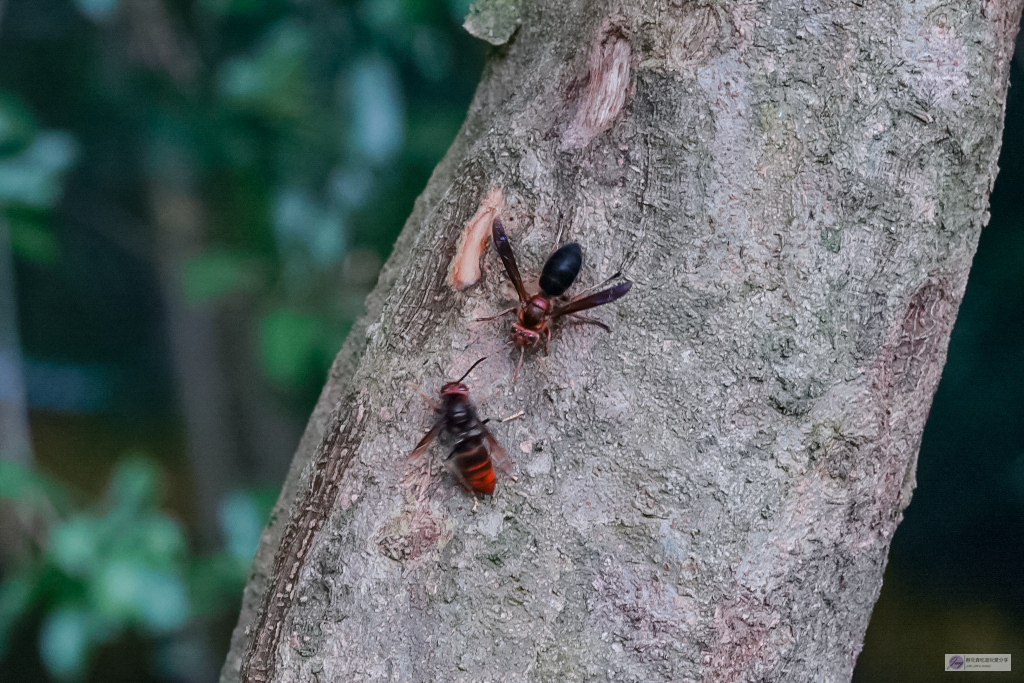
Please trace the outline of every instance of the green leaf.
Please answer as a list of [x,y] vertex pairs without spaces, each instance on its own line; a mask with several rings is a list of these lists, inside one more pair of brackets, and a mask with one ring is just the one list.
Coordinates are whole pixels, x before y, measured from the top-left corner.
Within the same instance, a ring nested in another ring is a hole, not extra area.
[[266,314],[261,322],[260,348],[264,371],[271,380],[288,385],[300,384],[314,368],[317,356],[324,334],[323,320],[317,316],[300,314],[286,310],[280,309]]
[[411,110],[408,123],[408,143],[403,153],[409,161],[431,166],[435,165],[444,155],[463,122],[464,112],[455,108],[433,107],[420,107]]
[[151,569],[136,558],[120,557],[105,563],[90,587],[90,602],[97,615],[120,622],[138,624],[155,633],[170,631],[181,626],[188,617],[188,604],[183,582],[175,573]]
[[122,557],[103,562],[90,586],[89,597],[90,605],[97,614],[117,622],[128,622],[139,615],[138,601],[144,590],[144,574],[147,570],[143,563],[135,559]]
[[185,555],[187,547],[184,531],[180,524],[164,515],[156,513],[141,518],[132,530],[133,542],[132,549],[149,567],[162,570],[170,570],[178,567]]
[[77,515],[58,525],[51,531],[47,547],[48,556],[53,564],[69,576],[86,577],[95,572],[100,560],[102,543],[104,534],[100,521],[87,515]]
[[261,515],[253,496],[247,492],[237,491],[229,495],[220,505],[218,511],[218,520],[225,539],[228,552],[235,557],[248,563],[255,554],[265,520]]
[[251,561],[240,562],[238,558],[227,552],[221,552],[209,557],[197,558],[191,563],[189,574],[189,593],[194,616],[213,616],[226,610],[237,609],[237,599],[241,594]]
[[36,125],[32,114],[19,97],[7,91],[0,90],[0,157],[19,153],[25,149],[36,135]]
[[263,14],[280,4],[274,0],[200,0],[199,4],[202,9],[213,14],[224,16],[257,16]]
[[268,31],[252,55],[227,61],[218,72],[218,88],[221,95],[234,105],[261,114],[274,124],[281,125],[302,118],[309,108],[309,86],[306,69],[310,40],[309,31],[298,23],[286,20],[276,24]]
[[49,516],[67,506],[68,495],[61,483],[20,464],[0,459],[0,500],[10,500],[20,507],[44,516]]
[[448,77],[451,71],[453,56],[453,51],[450,39],[444,32],[428,25],[416,26],[412,40],[412,54],[420,73],[430,81],[436,83],[441,83]]
[[10,203],[45,209],[51,208],[59,198],[62,190],[62,176],[78,157],[78,144],[70,134],[62,131],[46,131],[39,134],[27,149],[16,156],[0,160],[0,203]]
[[180,628],[189,617],[189,606],[184,583],[178,575],[167,572],[148,571],[144,576],[144,591],[140,597],[140,614],[142,625],[154,633],[166,633]]
[[109,491],[112,507],[111,513],[121,512],[133,515],[139,512],[155,508],[158,502],[158,494],[160,474],[155,464],[143,455],[135,454],[127,457],[119,462],[109,486]]
[[28,573],[24,575],[16,575],[9,578],[0,585],[0,661],[4,658],[8,644],[10,632],[19,620],[31,607],[35,583],[35,579]]
[[448,6],[451,17],[458,23],[462,23],[468,15],[470,8],[472,4],[472,0],[448,0]]
[[361,18],[376,31],[382,34],[393,33],[400,28],[409,18],[406,14],[406,8],[402,0],[363,0],[359,3],[358,10]]
[[19,500],[25,498],[28,493],[36,487],[36,477],[30,469],[18,463],[0,459],[0,499],[8,499]]
[[75,0],[76,5],[80,11],[93,21],[99,23],[103,23],[109,21],[116,15],[118,6],[118,0]]
[[259,262],[247,255],[225,251],[214,250],[203,253],[188,260],[184,264],[182,277],[185,300],[189,303],[202,303],[233,292],[242,291],[251,291],[259,285],[260,273]]
[[60,680],[74,679],[82,675],[87,657],[93,645],[91,641],[92,620],[88,612],[79,609],[61,608],[50,613],[43,623],[40,634],[40,656],[45,666],[51,675]]
[[302,252],[315,264],[322,268],[329,268],[338,262],[345,253],[345,227],[340,213],[321,206],[310,193],[298,188],[287,188],[278,193],[274,209],[274,227],[280,250],[286,253]]
[[26,260],[41,264],[51,265],[57,262],[59,253],[58,242],[48,221],[36,212],[25,212],[12,210],[8,212],[8,225],[11,248],[16,255]]
[[351,127],[349,133],[349,146],[354,153],[374,164],[380,165],[390,162],[401,150],[405,136],[405,107],[403,93],[397,71],[388,59],[372,57],[360,61],[353,66],[349,75],[349,102],[351,110]]

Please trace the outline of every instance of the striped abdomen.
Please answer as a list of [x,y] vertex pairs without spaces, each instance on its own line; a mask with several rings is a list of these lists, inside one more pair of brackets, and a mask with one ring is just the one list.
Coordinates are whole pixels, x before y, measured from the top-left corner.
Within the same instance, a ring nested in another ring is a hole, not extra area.
[[463,485],[470,491],[486,495],[492,495],[495,488],[495,474],[490,455],[483,442],[477,438],[457,442],[449,460],[451,466],[456,472]]

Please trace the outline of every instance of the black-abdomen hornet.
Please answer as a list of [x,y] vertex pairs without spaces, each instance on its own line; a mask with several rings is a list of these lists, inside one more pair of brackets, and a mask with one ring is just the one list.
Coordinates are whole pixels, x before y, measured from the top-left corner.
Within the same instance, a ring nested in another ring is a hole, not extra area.
[[512,325],[511,340],[521,351],[513,381],[517,378],[526,349],[534,347],[542,339],[546,352],[551,333],[551,322],[560,316],[571,315],[584,322],[597,325],[610,332],[610,328],[602,322],[576,314],[582,311],[609,303],[623,296],[630,290],[632,283],[628,280],[597,293],[556,304],[554,299],[563,295],[574,282],[582,266],[582,252],[579,243],[569,243],[556,250],[547,260],[541,273],[540,282],[541,293],[532,296],[527,293],[522,281],[511,245],[500,221],[495,219],[492,226],[493,242],[510,280],[516,289],[520,302],[519,306],[508,309],[494,316],[478,320],[493,320],[513,312],[517,314],[517,322]]

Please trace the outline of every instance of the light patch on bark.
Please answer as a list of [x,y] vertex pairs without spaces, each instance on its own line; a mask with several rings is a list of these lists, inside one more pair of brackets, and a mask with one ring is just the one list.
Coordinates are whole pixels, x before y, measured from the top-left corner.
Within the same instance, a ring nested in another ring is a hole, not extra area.
[[910,4],[904,16],[904,26],[900,33],[902,39],[900,49],[906,61],[902,74],[921,103],[928,108],[950,109],[957,106],[956,99],[967,94],[970,86],[968,73],[969,57],[967,49],[958,35],[955,27],[947,24],[948,18],[942,8],[925,13],[916,5]]
[[521,23],[521,9],[519,0],[477,0],[470,8],[463,25],[464,29],[475,37],[484,40],[492,45],[498,46],[505,43],[509,40]]
[[383,523],[376,536],[378,548],[383,555],[397,562],[410,563],[430,552],[443,548],[450,538],[452,527],[446,520],[443,512],[435,502],[407,500],[401,511],[391,516]]
[[731,22],[738,40],[738,47],[741,48],[749,44],[753,37],[757,22],[757,14],[759,10],[758,2],[755,0],[746,0],[733,4],[730,15]]
[[595,413],[600,419],[611,422],[624,422],[632,411],[632,403],[624,392],[620,390],[613,390],[596,397],[596,408]]
[[622,110],[630,83],[631,46],[622,29],[607,18],[592,46],[589,62],[589,82],[574,119],[562,137],[561,150],[586,147],[592,139],[609,128]]
[[[635,651],[649,653],[653,656],[666,657],[673,651],[676,641],[684,638],[687,630],[698,621],[699,607],[694,599],[679,594],[675,585],[663,579],[658,570],[628,565],[609,557],[605,559],[604,566],[591,583],[592,592],[587,602],[589,617],[596,628],[617,634],[630,633],[625,644]],[[619,652],[624,648],[618,641],[612,645],[613,651]]]
[[704,683],[727,683],[750,680],[766,680],[792,648],[796,641],[791,626],[781,622],[781,614],[753,595],[742,593],[737,597],[715,606],[714,623],[719,640],[713,644],[713,651],[704,657],[705,670]]
[[[709,143],[711,168],[715,176],[709,210],[711,224],[717,232],[734,236],[738,240],[748,242],[756,227],[756,217],[751,214],[749,197],[758,196],[762,184],[756,172],[763,145],[762,136],[754,132],[756,118],[752,114],[747,80],[748,68],[734,53],[726,53],[713,60],[698,73],[697,82],[706,95],[714,121],[714,137]],[[715,273],[707,272],[708,282],[733,283],[748,276],[743,253],[729,251],[725,258],[714,264],[708,264]]]
[[464,227],[458,243],[456,251],[449,268],[447,283],[456,290],[464,289],[476,283],[481,277],[480,259],[489,242],[492,222],[499,213],[504,201],[502,187],[492,188],[481,203],[477,211]]
[[679,6],[671,5],[661,8],[655,15],[637,19],[636,24],[640,26],[645,40],[650,40],[651,44],[644,54],[644,61],[639,64],[641,69],[664,68],[683,73],[687,73],[707,62],[714,54],[716,47],[722,39],[723,25],[721,14],[716,7],[689,2]]
[[721,25],[715,8],[688,3],[677,10],[671,8],[665,15],[670,18],[666,59],[666,66],[671,69],[682,72],[705,62],[711,57],[713,50],[718,43],[721,32]]

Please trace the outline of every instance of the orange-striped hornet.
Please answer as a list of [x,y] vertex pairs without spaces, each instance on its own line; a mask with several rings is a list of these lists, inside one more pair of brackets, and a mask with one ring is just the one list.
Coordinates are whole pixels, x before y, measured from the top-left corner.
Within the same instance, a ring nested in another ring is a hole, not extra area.
[[454,446],[445,464],[462,485],[470,492],[490,495],[494,493],[496,479],[495,467],[511,477],[511,466],[506,452],[484,425],[486,421],[480,420],[469,397],[469,391],[463,381],[485,357],[476,361],[460,379],[443,385],[440,392],[441,404],[438,408],[438,416],[432,429],[424,436],[409,456],[417,457],[423,454],[434,440],[445,431],[455,440]]

